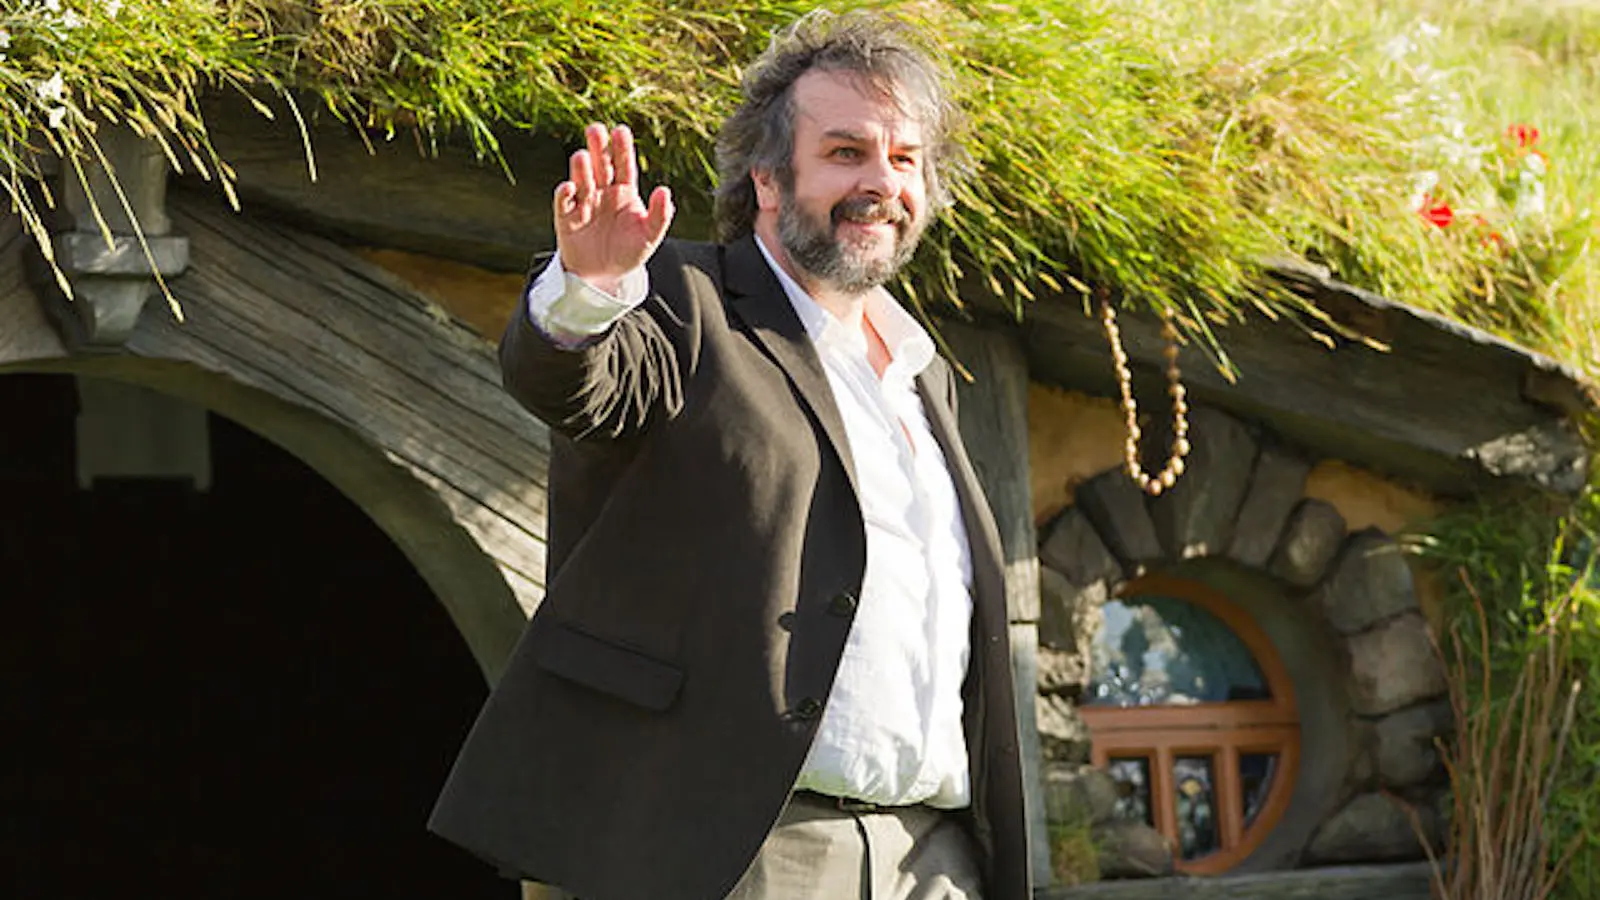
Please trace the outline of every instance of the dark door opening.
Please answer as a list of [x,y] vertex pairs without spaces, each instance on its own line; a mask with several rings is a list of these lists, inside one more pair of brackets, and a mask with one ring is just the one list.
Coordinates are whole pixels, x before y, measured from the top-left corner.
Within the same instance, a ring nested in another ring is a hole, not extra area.
[[7,898],[146,897],[183,898],[513,898],[517,889],[477,860],[425,832],[424,821],[457,747],[487,691],[481,675],[447,615],[405,557],[355,505],[294,457],[222,417],[210,417],[214,486],[204,494],[172,482],[124,481],[78,491],[74,463],[75,382],[65,376],[0,376],[0,761],[0,895]]

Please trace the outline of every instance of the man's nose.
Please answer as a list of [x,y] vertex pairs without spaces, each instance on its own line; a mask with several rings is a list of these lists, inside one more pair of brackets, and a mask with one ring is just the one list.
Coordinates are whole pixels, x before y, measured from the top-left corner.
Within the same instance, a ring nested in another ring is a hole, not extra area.
[[861,171],[859,187],[862,193],[870,194],[880,199],[885,199],[896,196],[900,193],[903,175],[886,155],[878,155],[871,158]]

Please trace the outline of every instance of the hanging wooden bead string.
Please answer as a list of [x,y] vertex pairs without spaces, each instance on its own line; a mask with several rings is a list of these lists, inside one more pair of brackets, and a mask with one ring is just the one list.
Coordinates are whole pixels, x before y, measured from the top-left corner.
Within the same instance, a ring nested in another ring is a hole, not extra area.
[[1168,391],[1172,401],[1172,429],[1173,437],[1170,455],[1163,469],[1156,475],[1147,474],[1140,463],[1139,444],[1142,434],[1138,421],[1127,355],[1121,341],[1114,308],[1108,298],[1108,291],[1101,290],[1100,297],[1102,323],[1110,345],[1115,371],[1121,394],[1121,407],[1126,420],[1127,438],[1125,449],[1125,467],[1131,479],[1150,496],[1157,496],[1174,485],[1185,468],[1184,459],[1189,451],[1186,391],[1180,380],[1178,333],[1170,315],[1163,314],[1162,333]]

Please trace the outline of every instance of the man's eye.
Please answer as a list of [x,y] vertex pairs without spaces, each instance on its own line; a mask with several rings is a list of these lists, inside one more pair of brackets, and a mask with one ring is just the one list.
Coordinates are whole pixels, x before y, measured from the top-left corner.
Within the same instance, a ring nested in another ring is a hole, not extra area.
[[833,150],[831,155],[840,158],[848,158],[852,159],[859,156],[860,152],[857,148],[849,147],[838,147]]

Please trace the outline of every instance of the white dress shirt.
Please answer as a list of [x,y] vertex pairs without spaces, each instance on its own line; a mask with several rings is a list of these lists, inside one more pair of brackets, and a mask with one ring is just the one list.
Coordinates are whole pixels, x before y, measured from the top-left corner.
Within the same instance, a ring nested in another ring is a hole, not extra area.
[[[968,806],[971,792],[962,721],[961,689],[970,653],[971,561],[963,517],[943,453],[932,434],[914,380],[932,360],[936,349],[924,329],[882,288],[867,297],[866,317],[887,346],[891,361],[880,379],[869,363],[866,334],[842,325],[780,268],[758,239],[759,245],[818,353],[840,414],[855,467],[867,542],[866,569],[858,608],[828,701],[795,788],[892,805],[922,803],[947,809]],[[531,319],[561,344],[573,345],[602,332],[648,295],[648,277],[641,268],[624,279],[622,298],[614,297],[563,271],[557,258],[530,287],[527,299]]]

